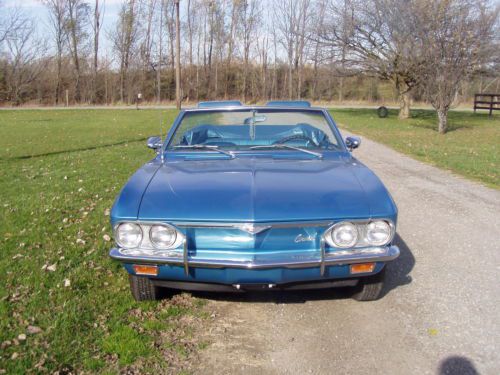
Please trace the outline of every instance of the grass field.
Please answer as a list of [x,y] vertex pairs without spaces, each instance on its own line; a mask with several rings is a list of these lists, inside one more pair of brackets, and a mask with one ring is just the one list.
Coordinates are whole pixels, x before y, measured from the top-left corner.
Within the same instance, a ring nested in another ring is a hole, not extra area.
[[[200,341],[196,332],[206,322],[208,311],[202,300],[183,295],[158,303],[134,303],[129,293],[127,276],[120,266],[108,259],[107,252],[112,243],[105,240],[110,233],[108,210],[120,188],[135,169],[154,155],[145,146],[146,136],[159,134],[159,118],[169,125],[177,112],[154,110],[30,110],[26,111],[0,111],[0,343],[0,373],[53,372],[94,372],[115,373],[129,369],[143,373],[187,370],[185,363],[205,343]],[[498,149],[500,137],[500,124],[498,118],[488,119],[486,115],[457,112],[450,115],[451,132],[443,137],[434,132],[434,119],[430,112],[415,112],[416,118],[403,122],[397,121],[393,112],[389,119],[381,120],[375,116],[375,110],[333,110],[334,117],[344,128],[387,144],[396,149],[498,188],[500,184],[499,179]]]
[[115,373],[127,369],[134,369],[140,373],[154,372],[159,373],[183,371],[186,360],[202,343],[196,336],[196,327],[204,323],[207,313],[201,301],[182,294],[161,303],[135,303],[130,296],[127,277],[120,265],[110,260],[107,254],[110,244],[103,237],[110,234],[108,210],[120,188],[134,170],[154,155],[145,145],[144,138],[150,134],[159,134],[159,115],[171,122],[176,112],[160,113],[156,111],[40,111],[0,112],[0,343],[0,370],[9,374],[17,374],[59,371],[65,373],[78,371]]
[[382,119],[378,118],[375,110],[363,109],[343,109],[331,111],[337,123],[345,129],[385,144],[399,151],[421,160],[481,182],[495,188],[500,188],[500,117],[497,113],[490,119],[486,112],[477,113],[457,111],[449,113],[449,132],[444,135],[437,134],[437,118],[433,111],[419,110],[412,111],[412,118],[404,121],[397,120],[397,111],[391,110],[388,118]]

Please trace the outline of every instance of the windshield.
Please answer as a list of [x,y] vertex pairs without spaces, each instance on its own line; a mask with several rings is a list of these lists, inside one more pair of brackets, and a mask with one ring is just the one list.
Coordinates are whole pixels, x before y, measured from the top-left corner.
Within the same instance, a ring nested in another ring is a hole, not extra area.
[[[209,150],[213,147],[230,151],[245,150],[272,150],[274,145],[281,149],[290,149],[294,147],[304,149],[325,149],[342,150],[340,143],[322,112],[314,111],[304,111],[257,109],[247,109],[235,111],[215,110],[211,111],[189,112],[185,113],[168,147],[171,150],[194,150],[198,151]],[[284,145],[293,147],[284,147]]]

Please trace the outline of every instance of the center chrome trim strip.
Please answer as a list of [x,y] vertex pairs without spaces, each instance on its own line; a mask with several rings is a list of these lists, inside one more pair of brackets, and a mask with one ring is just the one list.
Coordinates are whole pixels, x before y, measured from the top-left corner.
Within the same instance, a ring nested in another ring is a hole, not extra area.
[[255,227],[289,228],[298,227],[313,227],[318,226],[323,227],[332,225],[334,222],[331,220],[327,221],[323,221],[293,222],[245,222],[237,223],[215,222],[180,222],[172,221],[171,223],[177,227],[182,228],[226,228],[246,230],[244,229],[249,226],[249,225]]
[[[168,259],[160,257],[137,256],[122,254],[118,248],[113,248],[110,252],[110,257],[125,263],[169,264],[184,267],[185,272],[189,272],[189,267],[208,268],[229,268],[252,269],[287,268],[305,268],[320,267],[320,271],[323,275],[325,266],[352,264],[368,262],[384,262],[394,260],[400,255],[400,249],[396,246],[390,246],[388,247],[378,247],[362,249],[346,250],[336,253],[325,254],[324,259],[320,258],[305,261],[289,262],[246,262],[226,260],[216,260],[190,259],[187,253],[182,259],[176,258]],[[185,248],[187,252],[187,244]]]

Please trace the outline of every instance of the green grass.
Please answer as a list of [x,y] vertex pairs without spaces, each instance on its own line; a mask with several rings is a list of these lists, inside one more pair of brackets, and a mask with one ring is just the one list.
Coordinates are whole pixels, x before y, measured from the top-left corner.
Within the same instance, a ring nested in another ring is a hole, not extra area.
[[[171,358],[183,358],[207,344],[197,342],[193,327],[208,316],[202,301],[184,295],[159,303],[136,303],[131,298],[126,274],[119,264],[111,261],[107,254],[111,243],[104,240],[103,236],[110,233],[109,218],[106,214],[119,190],[134,170],[152,157],[153,153],[145,147],[145,137],[159,134],[159,119],[170,125],[177,111],[139,110],[27,110],[23,111],[0,111],[0,343],[0,369],[9,374],[64,371],[114,373],[132,368],[142,373],[172,371]],[[415,117],[407,121],[398,121],[392,111],[389,119],[378,119],[374,110],[333,110],[334,116],[344,128],[369,137],[416,157],[498,187],[499,183],[498,149],[500,125],[497,117],[489,120],[485,114],[450,113],[451,131],[443,137],[434,131],[435,119],[431,112],[414,111]],[[27,335],[26,341],[16,343],[18,335],[26,333],[28,325],[41,327],[42,333]],[[54,264],[55,271],[45,270]],[[65,286],[65,279],[70,280],[70,286]]]
[[43,156],[55,154],[71,150],[75,151],[99,148],[111,145],[120,145],[126,142],[141,141],[152,135],[158,135],[160,131],[160,122],[170,124],[175,116],[177,111],[139,110],[33,110],[31,111],[3,111],[0,115],[0,159],[21,158],[39,155]]
[[[152,372],[163,373],[172,368],[168,360],[187,350],[182,343],[170,348],[171,335],[190,334],[190,328],[183,325],[182,318],[204,319],[203,308],[199,302],[181,296],[161,303],[135,303],[131,297],[126,272],[106,255],[112,243],[104,241],[103,236],[110,233],[109,218],[106,214],[119,190],[134,170],[153,156],[153,152],[145,147],[144,137],[159,133],[159,117],[170,124],[176,115],[176,111],[131,110],[61,111],[0,111],[0,344],[0,370],[13,374],[60,371],[117,373],[131,365],[142,373]],[[25,334],[29,325],[41,327],[42,333],[27,335],[26,341],[16,342],[18,335]],[[43,269],[55,264],[55,271]],[[67,278],[71,286],[64,286]]]
[[397,119],[397,111],[391,110],[388,118],[382,119],[378,118],[376,110],[368,109],[335,109],[331,112],[339,126],[347,130],[385,144],[396,150],[409,155],[415,158],[481,182],[498,189],[500,185],[500,116],[496,114],[491,118],[484,112],[475,114],[470,112],[453,111],[449,113],[449,132],[444,135],[437,133],[437,118],[433,111],[417,110],[412,110],[412,118],[402,121]]

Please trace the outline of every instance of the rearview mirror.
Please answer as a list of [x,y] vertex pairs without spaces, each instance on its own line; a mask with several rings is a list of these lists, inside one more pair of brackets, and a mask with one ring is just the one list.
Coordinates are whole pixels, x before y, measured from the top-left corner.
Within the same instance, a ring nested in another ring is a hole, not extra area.
[[359,147],[361,143],[361,139],[358,137],[347,137],[345,140],[346,145],[350,151]]
[[163,143],[160,137],[156,136],[152,137],[149,137],[147,140],[147,147],[156,151],[157,153],[161,148],[163,144]]
[[267,117],[263,115],[255,115],[252,117],[247,118],[244,120],[244,124],[247,125],[254,124],[260,122],[265,122],[267,119]]

